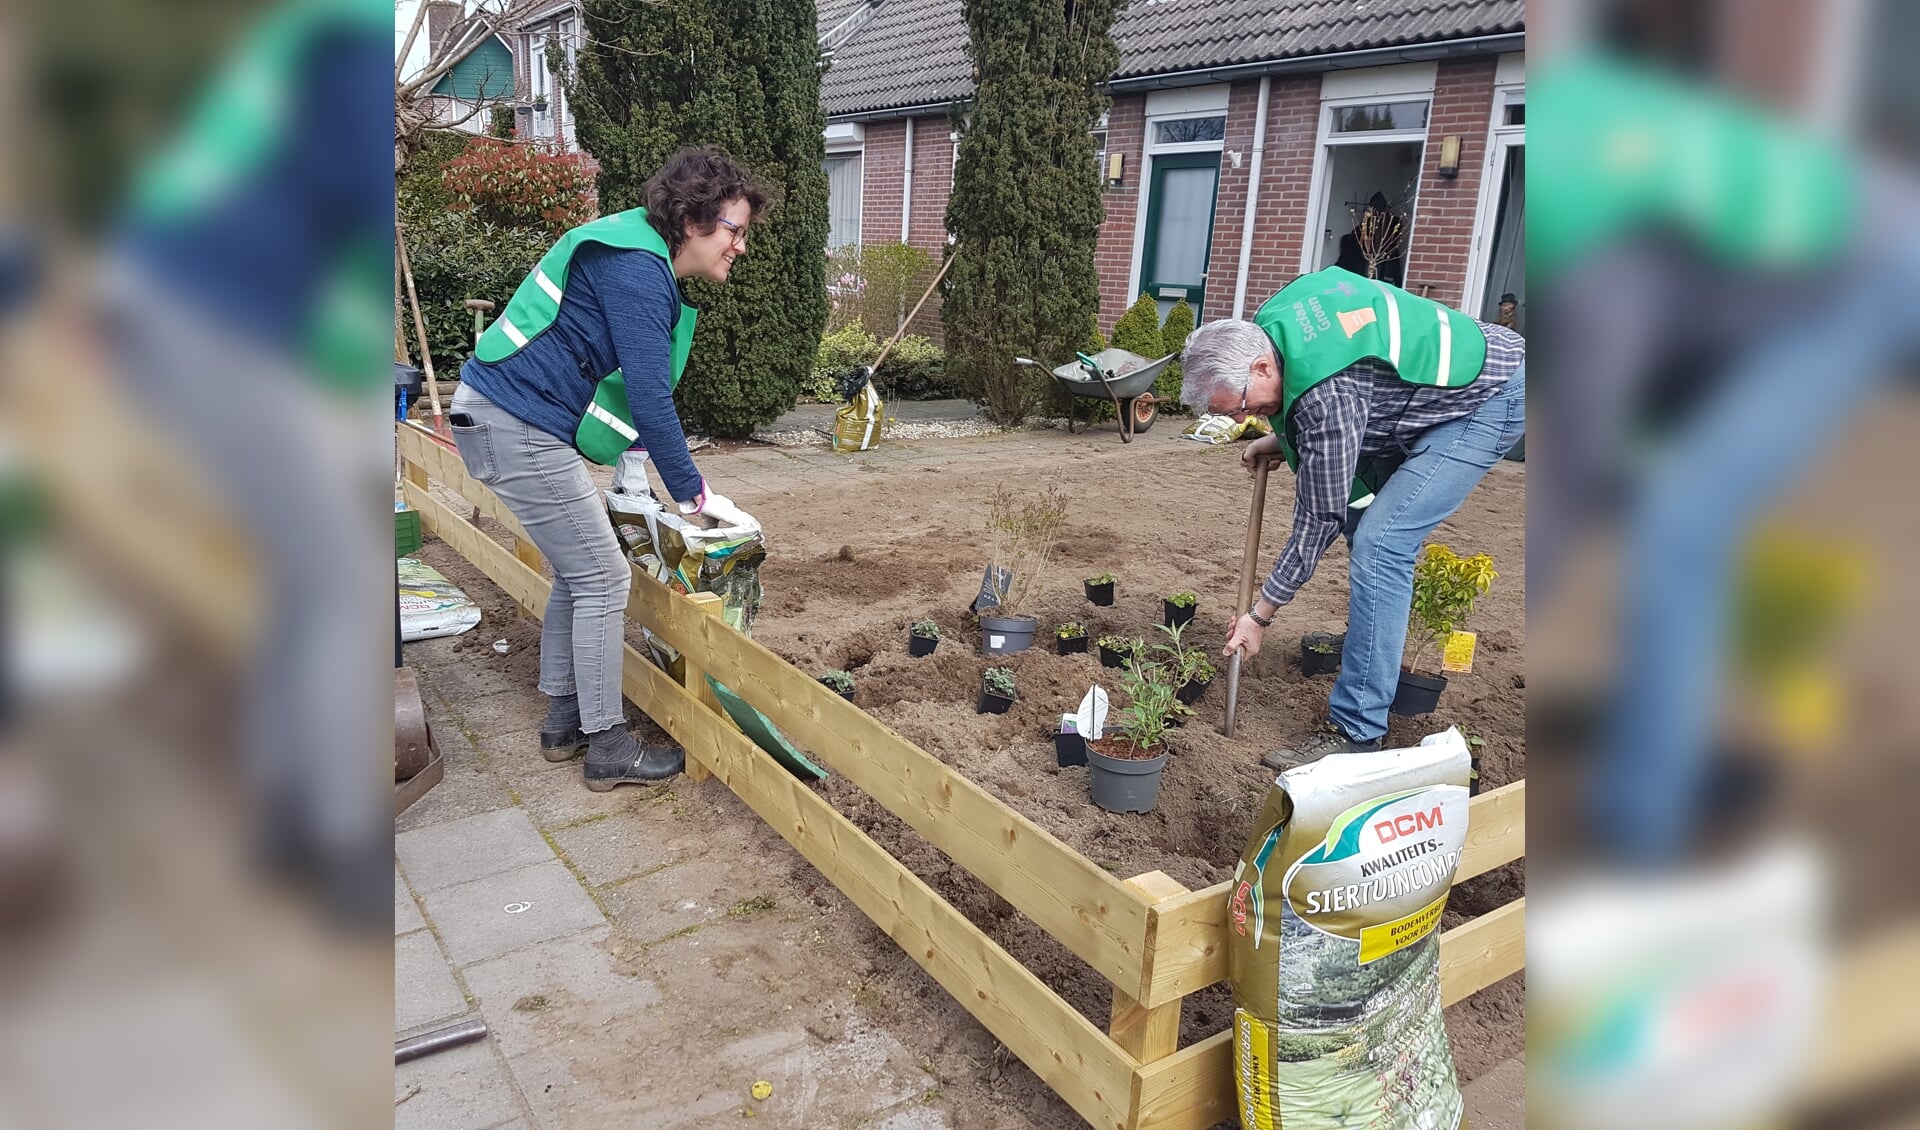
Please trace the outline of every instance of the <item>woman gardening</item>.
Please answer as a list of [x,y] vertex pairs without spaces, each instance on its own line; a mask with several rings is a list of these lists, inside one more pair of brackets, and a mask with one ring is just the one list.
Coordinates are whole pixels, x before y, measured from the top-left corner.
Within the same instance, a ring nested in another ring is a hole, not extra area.
[[621,690],[625,609],[631,574],[585,460],[612,466],[631,450],[652,460],[682,514],[704,514],[728,526],[752,527],[753,520],[709,487],[693,462],[672,396],[692,345],[696,311],[682,302],[678,279],[703,278],[722,283],[746,248],[748,227],[768,205],[768,192],[723,153],[710,149],[682,149],[643,187],[646,205],[600,218],[566,233],[542,259],[479,341],[450,406],[454,437],[466,470],[505,502],[553,568],[554,580],[543,621],[539,687],[550,699],[539,742],[548,761],[566,761],[585,749],[585,782],[594,791],[670,778],[684,769],[684,752],[670,746],[642,746],[627,729]]

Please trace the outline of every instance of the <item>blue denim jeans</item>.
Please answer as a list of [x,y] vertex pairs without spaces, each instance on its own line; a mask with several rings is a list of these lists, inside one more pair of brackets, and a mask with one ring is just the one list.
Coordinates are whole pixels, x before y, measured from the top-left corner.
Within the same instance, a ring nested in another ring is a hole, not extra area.
[[1525,432],[1525,365],[1473,414],[1427,430],[1412,447],[1410,457],[1393,473],[1362,517],[1352,539],[1348,627],[1340,673],[1330,695],[1329,718],[1352,739],[1371,742],[1387,733],[1389,707],[1396,691],[1411,605],[1414,562],[1423,540],[1439,523],[1455,512],[1475,485],[1519,440]]

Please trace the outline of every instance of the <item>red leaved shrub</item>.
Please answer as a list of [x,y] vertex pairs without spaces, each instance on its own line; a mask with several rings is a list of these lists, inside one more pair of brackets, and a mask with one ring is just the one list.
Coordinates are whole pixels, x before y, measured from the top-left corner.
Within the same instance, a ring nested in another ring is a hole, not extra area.
[[551,152],[532,145],[475,137],[461,155],[449,162],[443,175],[443,185],[455,202],[455,210],[472,210],[478,218],[503,226],[543,229],[554,234],[594,218],[593,179],[583,155]]

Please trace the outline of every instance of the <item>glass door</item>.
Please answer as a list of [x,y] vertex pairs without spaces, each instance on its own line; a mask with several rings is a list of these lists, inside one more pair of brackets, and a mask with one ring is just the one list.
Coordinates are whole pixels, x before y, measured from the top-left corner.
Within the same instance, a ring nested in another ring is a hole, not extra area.
[[[1524,223],[1524,136],[1502,135],[1495,138],[1492,166],[1500,180],[1494,189],[1497,201],[1487,262],[1487,276],[1477,316],[1483,321],[1510,324],[1523,335],[1526,331],[1525,228]],[[1510,298],[1514,305],[1512,311],[1503,318],[1502,303]]]
[[1162,317],[1182,297],[1194,310],[1198,321],[1206,284],[1220,156],[1217,152],[1157,155],[1153,160],[1141,276],[1143,292],[1154,297]]

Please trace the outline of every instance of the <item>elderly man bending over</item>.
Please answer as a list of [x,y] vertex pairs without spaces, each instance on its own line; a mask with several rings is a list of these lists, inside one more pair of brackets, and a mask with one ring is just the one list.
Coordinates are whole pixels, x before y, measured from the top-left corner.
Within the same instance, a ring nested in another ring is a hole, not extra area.
[[1248,612],[1235,623],[1224,652],[1257,653],[1274,616],[1310,578],[1321,556],[1341,532],[1350,506],[1361,513],[1352,537],[1348,628],[1339,676],[1330,695],[1328,725],[1262,757],[1265,765],[1282,770],[1332,753],[1377,750],[1387,730],[1410,610],[1414,561],[1425,535],[1456,510],[1474,485],[1521,438],[1525,427],[1524,341],[1519,335],[1402,290],[1335,267],[1300,277],[1263,304],[1252,321],[1218,320],[1198,327],[1185,344],[1182,401],[1197,410],[1241,418],[1250,413],[1271,418],[1275,433],[1251,443],[1241,457],[1251,473],[1256,459],[1278,450],[1297,474],[1293,524],[1287,544]]

